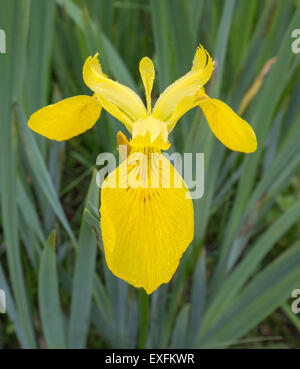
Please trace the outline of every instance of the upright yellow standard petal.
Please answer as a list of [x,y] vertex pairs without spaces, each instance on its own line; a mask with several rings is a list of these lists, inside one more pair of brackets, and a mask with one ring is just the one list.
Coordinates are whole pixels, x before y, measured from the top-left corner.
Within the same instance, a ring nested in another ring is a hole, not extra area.
[[67,98],[55,104],[49,105],[39,110],[32,114],[28,122],[28,126],[34,131],[50,139],[60,141],[67,140],[82,133],[91,128],[92,128],[99,118],[101,113],[101,104],[93,97],[83,95]]
[[213,62],[207,51],[201,46],[199,46],[195,54],[191,71],[186,74],[167,88],[161,95],[157,101],[153,110],[153,114],[154,118],[164,121],[168,121],[178,104],[187,97],[193,97],[204,85],[210,78],[213,71]]
[[147,57],[145,57],[141,59],[139,66],[139,68],[142,80],[144,85],[146,98],[148,115],[149,114],[151,114],[151,94],[153,86],[155,75],[155,71],[153,63],[151,59]]
[[133,121],[147,117],[147,112],[143,103],[136,93],[129,88],[108,78],[102,72],[98,58],[98,53],[93,57],[88,57],[85,62],[83,69],[83,78],[86,85],[93,91],[102,96],[122,111]]
[[[156,150],[145,148],[144,153],[150,162],[138,158],[136,162],[132,159],[137,152],[133,153],[113,172],[108,176],[101,189],[101,228],[106,260],[109,268],[115,275],[136,287],[143,287],[149,295],[163,283],[168,283],[177,269],[181,256],[193,239],[194,227],[194,221],[192,201],[189,197],[189,193],[181,177],[167,159]],[[155,155],[149,160],[151,153]],[[147,186],[151,180],[151,186]],[[133,184],[137,180],[137,185]]]
[[250,153],[256,151],[257,147],[257,141],[256,136],[251,126],[234,112],[229,106],[220,100],[209,98],[207,97],[200,101],[199,105],[204,113],[211,129],[217,138],[227,147],[232,150],[241,152]]

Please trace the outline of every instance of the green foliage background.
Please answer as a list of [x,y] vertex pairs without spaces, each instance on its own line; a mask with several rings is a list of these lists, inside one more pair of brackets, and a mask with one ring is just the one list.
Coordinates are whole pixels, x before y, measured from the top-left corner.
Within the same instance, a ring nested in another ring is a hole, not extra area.
[[[0,314],[0,347],[95,348],[159,348],[300,347],[300,317],[291,312],[290,299],[292,290],[300,287],[300,171],[300,56],[291,53],[292,30],[300,27],[300,1],[262,0],[122,0],[0,0],[0,26],[7,34],[7,54],[0,54],[0,179],[1,201],[0,287],[7,292],[7,314]],[[209,96],[221,98],[237,110],[245,94],[258,76],[266,62],[273,57],[278,58],[242,116],[255,128],[260,146],[256,154],[246,155],[231,152],[222,146],[210,132],[201,111],[194,109],[178,124],[171,138],[172,149],[181,152],[205,152],[205,193],[202,199],[194,201],[196,230],[194,241],[185,254],[171,283],[163,286],[149,297],[113,276],[106,267],[99,226],[99,190],[95,184],[96,156],[103,151],[116,152],[116,132],[122,128],[120,123],[104,112],[98,124],[90,131],[66,143],[50,142],[27,129],[28,116],[40,107],[66,97],[89,92],[82,82],[81,72],[84,59],[98,50],[105,73],[141,93],[142,87],[138,72],[138,62],[145,54],[153,58],[157,73],[154,96],[189,69],[195,49],[200,41],[217,61],[217,70],[208,89]]]

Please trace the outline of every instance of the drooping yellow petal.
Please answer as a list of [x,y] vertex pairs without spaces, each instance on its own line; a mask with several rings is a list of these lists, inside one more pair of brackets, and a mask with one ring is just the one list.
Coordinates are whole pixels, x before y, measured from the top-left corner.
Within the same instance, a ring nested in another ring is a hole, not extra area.
[[94,57],[88,57],[85,62],[83,69],[83,78],[86,85],[93,91],[102,96],[110,102],[115,105],[133,121],[147,117],[147,112],[145,107],[141,100],[136,93],[129,88],[108,78],[102,72],[97,53]]
[[146,98],[148,115],[149,114],[151,114],[151,94],[153,86],[155,75],[155,71],[153,63],[151,59],[147,57],[145,57],[141,59],[139,66],[139,68],[142,80],[144,85]]
[[92,128],[99,118],[101,113],[101,104],[93,97],[82,95],[76,96],[65,99],[55,104],[49,105],[39,110],[32,114],[28,122],[28,126],[34,131],[50,139],[60,141],[67,140],[82,133],[91,128]]
[[[102,236],[107,264],[112,273],[136,287],[143,287],[149,295],[163,283],[168,283],[177,269],[181,256],[193,239],[194,225],[193,206],[187,188],[178,173],[166,158],[158,152],[152,151],[153,156],[149,165],[138,156],[136,165],[134,165],[133,155],[139,153],[133,153],[113,172],[107,178],[103,184],[101,191],[101,224]],[[150,177],[154,188],[145,187]],[[151,155],[145,148],[145,154],[148,159]],[[133,185],[134,179],[138,182],[140,186]],[[147,168],[151,168],[147,176]],[[177,183],[178,189],[172,184]],[[154,183],[158,184],[155,189]],[[118,184],[113,189],[114,184]]]
[[227,147],[232,150],[241,152],[250,153],[256,151],[257,147],[257,141],[256,136],[251,126],[234,112],[229,106],[220,100],[209,98],[207,97],[200,101],[199,105],[205,115],[211,129],[217,138]]
[[178,104],[185,98],[188,96],[194,96],[204,85],[210,78],[213,71],[213,62],[207,51],[200,45],[195,54],[191,71],[186,74],[167,88],[161,95],[157,101],[153,110],[153,116],[157,119],[164,121],[168,120]]

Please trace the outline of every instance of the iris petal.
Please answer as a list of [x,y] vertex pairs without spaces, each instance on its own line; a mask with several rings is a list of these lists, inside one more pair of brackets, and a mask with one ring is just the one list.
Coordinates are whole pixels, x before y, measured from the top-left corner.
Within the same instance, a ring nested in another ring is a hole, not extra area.
[[102,96],[111,103],[115,105],[133,121],[144,118],[147,116],[146,108],[137,94],[129,88],[108,78],[102,72],[98,59],[98,53],[93,57],[88,57],[85,62],[83,69],[83,78],[86,85],[93,91]]
[[179,103],[186,97],[193,97],[204,85],[210,78],[213,71],[213,62],[207,51],[200,45],[195,54],[193,62],[192,69],[182,77],[169,86],[160,96],[155,105],[153,111],[153,117],[162,121],[166,121],[169,120],[173,112]]
[[92,128],[99,118],[101,113],[101,104],[93,97],[83,95],[67,98],[55,104],[49,105],[39,110],[32,114],[28,122],[28,126],[34,131],[50,139],[60,141],[67,140],[82,133],[91,128]]
[[257,147],[257,141],[256,136],[251,126],[234,112],[229,106],[220,100],[209,98],[208,97],[200,101],[199,105],[205,115],[211,129],[217,138],[227,147],[232,150],[241,152],[250,153],[256,151]]
[[[147,164],[137,166],[131,164],[132,154],[113,172],[107,178],[103,185],[101,192],[101,227],[106,259],[108,266],[112,273],[136,287],[143,287],[149,295],[163,283],[168,283],[177,269],[181,256],[193,239],[194,227],[193,206],[187,189],[179,174],[165,157],[159,153],[151,159],[150,172],[148,179],[145,172]],[[132,176],[141,180],[141,186],[136,187],[131,185],[130,180]],[[155,183],[160,184],[155,188],[143,188],[143,184],[147,183],[150,177],[153,187]],[[115,183],[116,179],[117,187],[113,189]],[[170,180],[171,187],[167,188]],[[126,167],[128,171],[128,177],[126,173]]]

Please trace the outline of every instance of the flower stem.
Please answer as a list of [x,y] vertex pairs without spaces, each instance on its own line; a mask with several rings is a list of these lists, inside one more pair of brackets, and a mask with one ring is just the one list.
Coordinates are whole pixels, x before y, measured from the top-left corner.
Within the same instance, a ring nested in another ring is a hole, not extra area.
[[139,289],[139,302],[140,322],[138,348],[142,349],[145,348],[147,337],[148,326],[149,320],[149,297],[143,289]]

